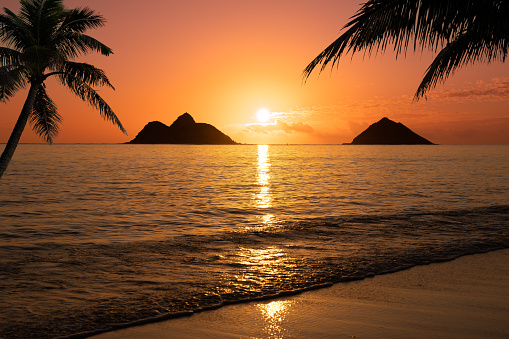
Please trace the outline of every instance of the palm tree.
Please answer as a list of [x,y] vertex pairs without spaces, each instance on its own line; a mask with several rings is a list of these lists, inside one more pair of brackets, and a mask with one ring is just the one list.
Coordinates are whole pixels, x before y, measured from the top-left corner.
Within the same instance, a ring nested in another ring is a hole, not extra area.
[[71,61],[77,57],[92,52],[97,52],[106,56],[111,55],[113,50],[85,33],[87,30],[103,26],[105,22],[104,18],[88,8],[65,9],[62,0],[20,0],[20,10],[18,15],[4,7],[4,14],[0,14],[0,40],[5,47],[0,47],[0,100],[5,102],[21,89],[29,87],[28,95],[11,135],[0,158],[0,179],[6,169],[13,155],[28,120],[30,120],[33,128],[46,142],[51,143],[58,132],[58,128],[61,118],[54,103],[47,93],[44,82],[50,77],[56,77],[59,82],[80,98],[100,111],[101,116],[119,127],[122,132],[126,132],[120,121],[107,103],[101,98],[93,87],[98,86],[113,87],[103,71],[89,64]]
[[409,46],[413,46],[414,51],[419,48],[422,50],[427,49],[436,52],[440,49],[434,60],[427,70],[413,98],[417,100],[423,96],[439,82],[442,82],[458,68],[467,64],[473,64],[480,61],[489,63],[495,60],[505,61],[508,53],[509,35],[509,1],[505,0],[368,0],[344,27],[344,33],[313,60],[303,71],[304,80],[308,78],[317,65],[322,64],[320,72],[332,61],[332,68],[344,54],[357,52],[363,50],[369,55],[373,52],[384,51],[389,45],[393,45],[396,55],[407,52]]

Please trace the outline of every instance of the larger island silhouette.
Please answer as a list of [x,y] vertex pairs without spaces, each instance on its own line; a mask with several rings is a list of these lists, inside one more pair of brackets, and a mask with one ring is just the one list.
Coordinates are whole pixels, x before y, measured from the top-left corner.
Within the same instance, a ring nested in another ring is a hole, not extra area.
[[352,142],[346,144],[357,145],[419,145],[417,144],[426,145],[433,145],[433,143],[421,136],[417,134],[401,123],[397,123],[385,117],[379,121],[371,125],[364,131],[354,138]]
[[237,143],[228,136],[220,131],[215,127],[206,123],[196,123],[192,116],[186,112],[180,116],[169,126],[157,121],[150,122],[139,132],[135,138],[127,143],[134,144],[199,144],[232,145]]

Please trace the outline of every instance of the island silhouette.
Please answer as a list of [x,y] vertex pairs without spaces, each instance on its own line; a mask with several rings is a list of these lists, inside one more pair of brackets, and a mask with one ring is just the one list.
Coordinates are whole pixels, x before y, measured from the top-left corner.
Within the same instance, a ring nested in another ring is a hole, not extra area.
[[137,135],[134,139],[128,142],[130,144],[201,144],[232,145],[237,143],[228,136],[220,131],[215,127],[206,123],[196,123],[192,116],[186,112],[180,116],[169,126],[157,121],[149,122]]
[[353,139],[352,143],[344,143],[347,145],[415,145],[419,144],[424,145],[432,145],[435,144],[417,134],[401,123],[397,123],[385,117],[379,121],[371,125],[365,130]]

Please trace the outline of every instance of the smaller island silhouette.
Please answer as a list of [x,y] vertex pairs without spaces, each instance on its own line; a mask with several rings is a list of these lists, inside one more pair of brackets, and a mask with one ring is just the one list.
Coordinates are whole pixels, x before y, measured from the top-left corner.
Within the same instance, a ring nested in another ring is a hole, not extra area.
[[435,144],[417,134],[405,126],[401,123],[397,123],[385,117],[379,121],[371,125],[364,131],[354,138],[351,143],[345,143],[345,145],[433,145]]
[[149,122],[137,135],[134,139],[128,142],[130,144],[204,144],[227,145],[237,144],[236,142],[213,126],[206,123],[196,123],[192,116],[186,112],[180,116],[169,126],[157,121]]

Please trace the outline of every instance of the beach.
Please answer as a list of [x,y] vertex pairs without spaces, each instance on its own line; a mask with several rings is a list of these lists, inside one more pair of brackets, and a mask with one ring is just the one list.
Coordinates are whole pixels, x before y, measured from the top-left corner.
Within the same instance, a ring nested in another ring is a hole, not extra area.
[[505,338],[509,337],[509,248],[487,253],[464,256],[451,261],[415,267],[395,273],[379,275],[359,281],[336,284],[330,287],[302,293],[298,295],[271,300],[226,306],[216,310],[200,312],[190,316],[124,329],[95,336],[94,339],[177,338]]

